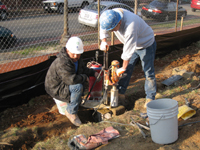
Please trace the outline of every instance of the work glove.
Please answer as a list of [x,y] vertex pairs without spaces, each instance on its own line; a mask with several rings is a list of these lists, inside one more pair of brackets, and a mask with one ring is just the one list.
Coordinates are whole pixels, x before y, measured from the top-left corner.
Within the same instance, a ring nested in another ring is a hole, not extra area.
[[121,67],[122,68],[117,69],[117,76],[119,77],[123,76],[122,75],[126,70]]
[[100,49],[102,51],[107,51],[107,48],[108,46],[107,42],[103,42],[105,41],[101,42]]
[[89,82],[89,79],[87,75],[85,74],[79,74],[82,76],[83,80],[83,82]]

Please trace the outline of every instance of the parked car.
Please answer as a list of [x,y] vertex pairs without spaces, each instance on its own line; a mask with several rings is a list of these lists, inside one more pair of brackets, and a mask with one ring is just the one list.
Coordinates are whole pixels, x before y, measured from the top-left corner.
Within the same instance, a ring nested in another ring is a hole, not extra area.
[[[125,4],[133,8],[134,8],[135,4],[135,0],[100,0],[103,1],[113,1]],[[146,4],[151,2],[154,0],[139,0],[137,1],[138,5],[141,4]]]
[[[143,4],[147,4],[153,1],[154,0],[139,0],[137,1],[138,5]],[[135,0],[122,0],[123,2],[124,3],[130,6],[131,3],[132,5],[132,2],[134,7],[135,5]]]
[[4,20],[7,19],[7,8],[0,0],[0,19]]
[[12,31],[4,27],[0,26],[0,49],[4,49],[14,46],[17,40],[16,36],[14,35]]
[[187,3],[191,3],[191,0],[178,0],[180,1],[179,4]]
[[[191,0],[179,0],[179,4],[187,3],[191,3]],[[177,4],[177,0],[171,0],[171,2],[176,2]]]
[[200,10],[200,0],[192,0],[191,3],[191,7],[193,12],[197,11],[195,10]]
[[[50,12],[54,11],[62,14],[64,11],[64,0],[46,0],[42,2],[43,4],[43,9],[48,12]],[[95,0],[68,0],[68,6],[69,10],[71,8],[83,8],[93,2]]]
[[[172,20],[176,18],[176,11],[177,3],[173,2],[168,2],[161,0],[154,0],[148,5],[142,7],[141,14],[147,18],[153,18],[162,21],[167,21]],[[178,6],[178,18],[179,18],[187,16],[187,10],[181,6]]]
[[[78,22],[81,24],[89,26],[96,28],[98,25],[98,2],[95,2],[87,6],[83,9],[80,10],[78,18]],[[128,5],[112,1],[101,1],[100,4],[100,14],[101,14],[106,10],[116,8],[123,8],[128,10],[134,13],[134,12],[133,8],[129,7]]]

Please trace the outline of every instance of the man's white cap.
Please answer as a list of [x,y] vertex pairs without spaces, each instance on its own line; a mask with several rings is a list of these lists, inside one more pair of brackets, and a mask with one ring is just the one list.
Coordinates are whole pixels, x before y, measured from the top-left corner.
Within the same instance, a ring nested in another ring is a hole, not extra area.
[[71,53],[76,54],[82,54],[84,52],[82,40],[78,37],[71,37],[66,44],[67,51],[68,49]]

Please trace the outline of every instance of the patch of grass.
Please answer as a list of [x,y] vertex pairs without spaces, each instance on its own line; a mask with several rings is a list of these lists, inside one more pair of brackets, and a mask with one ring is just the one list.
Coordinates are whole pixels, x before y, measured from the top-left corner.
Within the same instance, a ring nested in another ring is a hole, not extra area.
[[179,87],[177,87],[176,90],[176,92],[181,92],[181,88]]
[[44,46],[37,46],[35,47],[30,47],[23,50],[17,51],[13,51],[13,53],[23,55],[29,55],[35,52],[36,51],[40,51],[45,49]]
[[186,103],[182,101],[178,101],[178,105],[181,106],[185,104]]
[[3,139],[4,138],[8,138],[14,136],[18,135],[17,134],[21,129],[17,127],[13,127],[15,128],[12,128],[4,133],[1,137]]
[[49,43],[46,45],[36,45],[25,48],[21,49],[23,50],[16,51],[12,51],[13,54],[24,55],[29,55],[33,54],[38,51],[47,50],[49,48],[53,48],[53,50],[57,50],[60,45],[57,43],[51,42],[53,43]]
[[37,125],[36,127],[35,125],[32,129],[33,133],[37,133],[38,129]]
[[[67,133],[68,137],[69,136],[75,135],[73,134],[77,131],[74,129],[70,130],[68,130]],[[87,125],[87,124],[86,123],[86,125]]]
[[35,103],[35,99],[33,98],[28,102],[29,106],[33,106]]
[[[156,24],[152,25],[151,26],[153,30],[159,29],[163,29],[161,30],[171,28],[175,28],[175,22],[173,21],[174,22],[169,22]],[[200,19],[193,19],[189,20],[184,20],[183,23],[183,29],[184,27],[184,26],[191,25],[195,24],[200,22]],[[177,25],[177,27],[180,27],[181,26],[181,22],[182,21],[178,20]]]
[[199,41],[197,42],[196,43],[196,47],[200,48],[200,41]]
[[191,94],[195,93],[196,94],[200,92],[200,91],[196,89],[192,91]]
[[21,131],[25,132],[29,129],[26,127],[24,127],[24,129],[23,127]]

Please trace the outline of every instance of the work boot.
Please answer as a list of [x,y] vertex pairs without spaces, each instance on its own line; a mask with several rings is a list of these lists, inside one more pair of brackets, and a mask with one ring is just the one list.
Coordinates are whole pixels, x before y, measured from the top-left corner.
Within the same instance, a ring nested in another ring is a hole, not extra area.
[[146,99],[146,101],[144,105],[145,110],[147,108],[147,104],[153,100],[150,99]]
[[72,123],[76,126],[80,126],[82,123],[79,118],[77,114],[71,114],[66,111],[68,110],[65,110],[65,114],[66,116],[71,122]]

